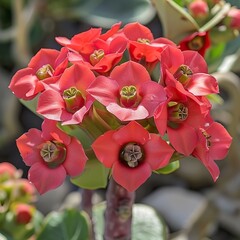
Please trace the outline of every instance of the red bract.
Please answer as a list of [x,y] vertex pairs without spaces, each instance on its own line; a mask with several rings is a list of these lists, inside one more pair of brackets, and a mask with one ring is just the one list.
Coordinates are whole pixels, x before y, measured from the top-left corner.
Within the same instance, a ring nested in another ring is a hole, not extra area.
[[72,177],[78,176],[84,169],[87,158],[80,142],[75,138],[69,136],[56,127],[57,122],[49,120],[44,120],[41,131],[37,129],[31,129],[26,133],[19,137],[16,141],[19,150],[25,164],[30,167],[28,175],[28,179],[33,183],[40,194],[42,194],[58,187],[64,182],[66,175],[70,175]]
[[120,61],[127,46],[127,42],[126,39],[120,36],[115,37],[110,40],[106,41],[105,41],[101,39],[97,39],[92,43],[93,51],[88,54],[84,54],[80,52],[78,53],[69,53],[69,60],[74,63],[79,63],[84,64],[90,68],[91,69],[96,71],[100,73],[106,73],[108,72]]
[[45,89],[44,84],[50,84],[56,82],[67,67],[68,63],[67,55],[68,51],[66,48],[62,48],[61,51],[50,49],[42,49],[33,57],[29,63],[27,68],[22,69],[16,72],[11,81],[9,87],[18,98],[26,100],[30,100],[34,98],[37,94]]
[[84,64],[89,67],[89,68],[98,72],[104,73],[108,72],[120,61],[125,50],[127,46],[127,40],[119,35],[120,34],[116,35],[120,27],[120,23],[113,25],[111,29],[105,33],[101,35],[101,28],[94,28],[90,30],[76,35],[70,40],[69,39],[60,37],[56,38],[57,42],[71,50],[72,52],[69,53],[69,60],[74,63],[79,63]]
[[147,66],[152,68],[160,58],[161,53],[166,46],[170,45],[176,47],[176,45],[171,41],[165,38],[160,38],[154,39],[154,38],[151,32],[148,28],[144,26],[139,23],[135,22],[136,23],[130,23],[126,25],[123,29],[123,33],[129,41],[129,52],[132,60],[138,62],[145,63]]
[[199,140],[197,145],[192,155],[197,158],[203,163],[210,173],[214,181],[216,181],[218,177],[220,172],[218,167],[216,163],[213,161],[218,160],[220,160],[226,157],[227,154],[231,143],[232,142],[232,138],[231,137],[226,130],[222,125],[216,122],[206,124],[206,127],[200,128],[198,130],[198,136]]
[[180,41],[179,46],[182,51],[187,50],[192,50],[196,51],[204,57],[206,51],[210,46],[210,40],[209,33],[207,32],[196,32],[192,34]]
[[92,147],[98,159],[108,168],[112,168],[112,176],[116,182],[122,186],[130,192],[134,191],[149,178],[153,170],[156,170],[167,165],[174,151],[171,147],[156,134],[151,134],[135,121],[133,121],[118,130],[111,130],[102,135],[94,141]]
[[52,120],[61,121],[63,125],[68,124],[76,124],[82,122],[83,117],[87,113],[91,106],[94,100],[86,91],[88,87],[93,81],[95,78],[94,74],[85,66],[76,64],[66,69],[59,80],[58,85],[55,86],[55,90],[50,88],[46,90],[40,95],[37,108],[37,112],[47,118]]
[[[189,51],[191,50],[181,52],[180,50],[178,51],[170,47],[168,47],[163,51],[162,56],[162,74],[164,83],[168,86],[175,86],[177,81],[181,83],[184,88],[191,93],[196,96],[205,96],[209,94],[215,93],[219,92],[217,80],[211,75],[207,73],[208,71],[207,63],[201,55],[194,51]],[[164,60],[166,59],[177,59],[175,60]]]
[[160,105],[157,109],[154,115],[155,124],[160,134],[163,135],[167,132],[171,145],[180,153],[189,156],[197,145],[198,138],[196,129],[204,122],[205,116],[202,112],[201,105],[199,105],[198,100],[194,101],[194,96],[190,97],[184,94],[176,88],[169,86],[166,89],[168,96],[168,101]]
[[109,78],[102,76],[97,77],[95,81],[91,85],[87,91],[97,100],[101,103],[106,106],[107,110],[113,114],[122,121],[126,121],[144,119],[152,116],[155,110],[159,104],[166,100],[166,95],[164,90],[162,86],[152,81],[148,73],[145,68],[141,65],[135,62],[129,61],[119,66],[115,67],[111,73]]

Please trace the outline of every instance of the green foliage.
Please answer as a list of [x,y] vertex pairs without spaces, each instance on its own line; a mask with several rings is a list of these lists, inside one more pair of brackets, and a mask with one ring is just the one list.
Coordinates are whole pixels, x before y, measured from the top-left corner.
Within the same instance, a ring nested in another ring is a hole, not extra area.
[[96,158],[92,158],[87,161],[84,171],[80,176],[73,178],[70,179],[72,183],[82,188],[92,189],[105,188],[107,184],[108,180],[109,172],[110,170],[104,167],[104,165],[99,162]]
[[[167,228],[163,220],[157,212],[151,207],[146,205],[140,204],[135,204],[133,207],[132,230],[132,240],[141,240],[145,239],[150,240],[167,240]],[[93,214],[95,225],[96,240],[103,240],[104,224],[104,212],[106,208],[105,202],[94,206],[93,210]]]
[[68,209],[63,212],[52,212],[45,218],[44,222],[43,227],[38,235],[37,234],[36,240],[51,240],[55,239],[60,240],[89,240],[89,220],[86,214],[77,210],[72,209]]
[[172,162],[165,167],[162,168],[154,171],[155,173],[162,174],[169,174],[177,170],[180,166],[180,165],[179,161],[174,161]]

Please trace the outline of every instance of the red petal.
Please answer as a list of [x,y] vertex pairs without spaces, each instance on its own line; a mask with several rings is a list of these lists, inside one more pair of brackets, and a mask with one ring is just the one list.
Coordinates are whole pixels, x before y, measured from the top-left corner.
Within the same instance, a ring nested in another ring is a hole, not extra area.
[[120,106],[116,103],[112,103],[107,106],[107,110],[113,114],[119,119],[122,121],[126,121],[139,120],[147,118],[149,115],[148,111],[144,106],[140,105],[135,109],[128,108],[124,108]]
[[93,149],[95,154],[99,161],[103,163],[107,168],[111,168],[114,163],[114,162],[118,161],[119,158],[120,144],[119,144],[113,140],[112,135],[113,135],[115,131],[114,130],[110,130],[96,139],[92,145],[92,149]]
[[67,153],[65,161],[64,160],[63,165],[66,170],[67,174],[71,176],[72,177],[74,177],[82,173],[84,169],[87,159],[87,157],[81,144],[76,138],[72,138],[71,142],[67,147]]
[[150,165],[144,163],[134,168],[127,167],[122,164],[123,163],[117,162],[113,164],[112,172],[112,176],[117,183],[126,189],[130,192],[134,191],[148,179],[151,175],[152,171]]
[[144,129],[141,125],[134,121],[132,121],[125,126],[121,128],[116,132],[113,134],[112,139],[120,145],[123,145],[130,142],[134,142],[138,143],[142,145],[146,143],[149,139],[149,135],[148,131]]
[[[50,119],[58,121],[60,121],[62,113],[65,108],[64,102],[60,94],[56,91],[49,89],[48,89],[41,94],[38,101],[37,112],[47,118]],[[70,114],[69,114],[70,116],[72,115]]]
[[217,80],[211,75],[202,73],[198,73],[200,74],[194,74],[189,82],[186,87],[188,91],[195,95],[196,96],[206,96],[206,95],[219,92]]
[[154,116],[154,120],[157,128],[161,136],[163,136],[165,134],[167,127],[168,116],[167,107],[167,102],[163,102],[165,103],[160,104],[156,111],[155,110]]
[[115,102],[117,101],[117,97],[119,93],[119,86],[117,82],[113,80],[103,76],[99,76],[90,86],[87,91],[88,92],[97,100],[101,103],[106,106],[113,102]]
[[145,68],[141,65],[132,61],[128,61],[114,68],[110,75],[111,78],[117,81],[121,89],[122,87],[132,85],[137,87],[142,83],[149,81],[151,81],[149,74]]
[[153,40],[153,36],[151,32],[148,28],[137,22],[133,23],[126,24],[124,28],[123,27],[123,32],[128,39],[131,40],[137,41],[139,39],[137,38],[142,38],[147,39],[151,41]]
[[24,161],[26,165],[30,166],[39,161],[42,161],[42,159],[40,155],[38,147],[43,141],[43,140],[41,137],[41,131],[37,129],[30,129],[28,132],[19,137],[16,141],[17,146]]
[[193,127],[182,124],[181,125],[178,129],[173,129],[169,127],[168,127],[167,131],[170,142],[175,149],[180,153],[184,154],[185,156],[189,156],[193,151],[197,144],[198,138],[197,132],[196,131]]
[[168,164],[171,157],[174,151],[175,150],[171,147],[157,135],[155,134],[150,134],[150,139],[144,145],[145,157],[144,161],[148,162],[153,170],[156,170],[165,166]]
[[64,181],[66,176],[66,172],[63,166],[61,164],[59,167],[52,169],[48,168],[44,163],[38,162],[33,165],[29,170],[28,174],[28,178],[34,185],[40,194],[43,194],[58,187],[63,184]]

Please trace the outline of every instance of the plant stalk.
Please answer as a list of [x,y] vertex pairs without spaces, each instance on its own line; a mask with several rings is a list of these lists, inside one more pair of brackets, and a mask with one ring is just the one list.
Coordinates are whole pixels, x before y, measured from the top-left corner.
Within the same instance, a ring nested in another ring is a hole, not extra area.
[[129,192],[124,188],[118,184],[111,177],[107,191],[106,196],[106,202],[105,221],[104,240],[131,240],[132,215],[132,208],[134,203],[135,197],[135,192]]

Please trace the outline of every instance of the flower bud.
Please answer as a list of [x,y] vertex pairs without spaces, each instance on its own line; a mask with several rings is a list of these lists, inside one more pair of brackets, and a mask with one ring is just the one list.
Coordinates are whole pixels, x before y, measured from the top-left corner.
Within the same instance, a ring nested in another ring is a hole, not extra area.
[[227,15],[227,17],[225,21],[225,24],[231,28],[233,29],[237,29],[240,30],[240,9],[235,8],[231,8]]
[[11,164],[7,162],[2,162],[4,163],[0,163],[0,182],[1,182],[11,179],[15,178],[17,171],[17,169]]
[[189,10],[192,16],[196,18],[204,18],[208,16],[209,11],[208,4],[203,0],[196,0],[192,2],[191,2],[188,7]]
[[15,215],[15,219],[18,224],[29,224],[27,223],[31,222],[35,208],[32,206],[27,204],[21,203],[14,205],[13,210]]

